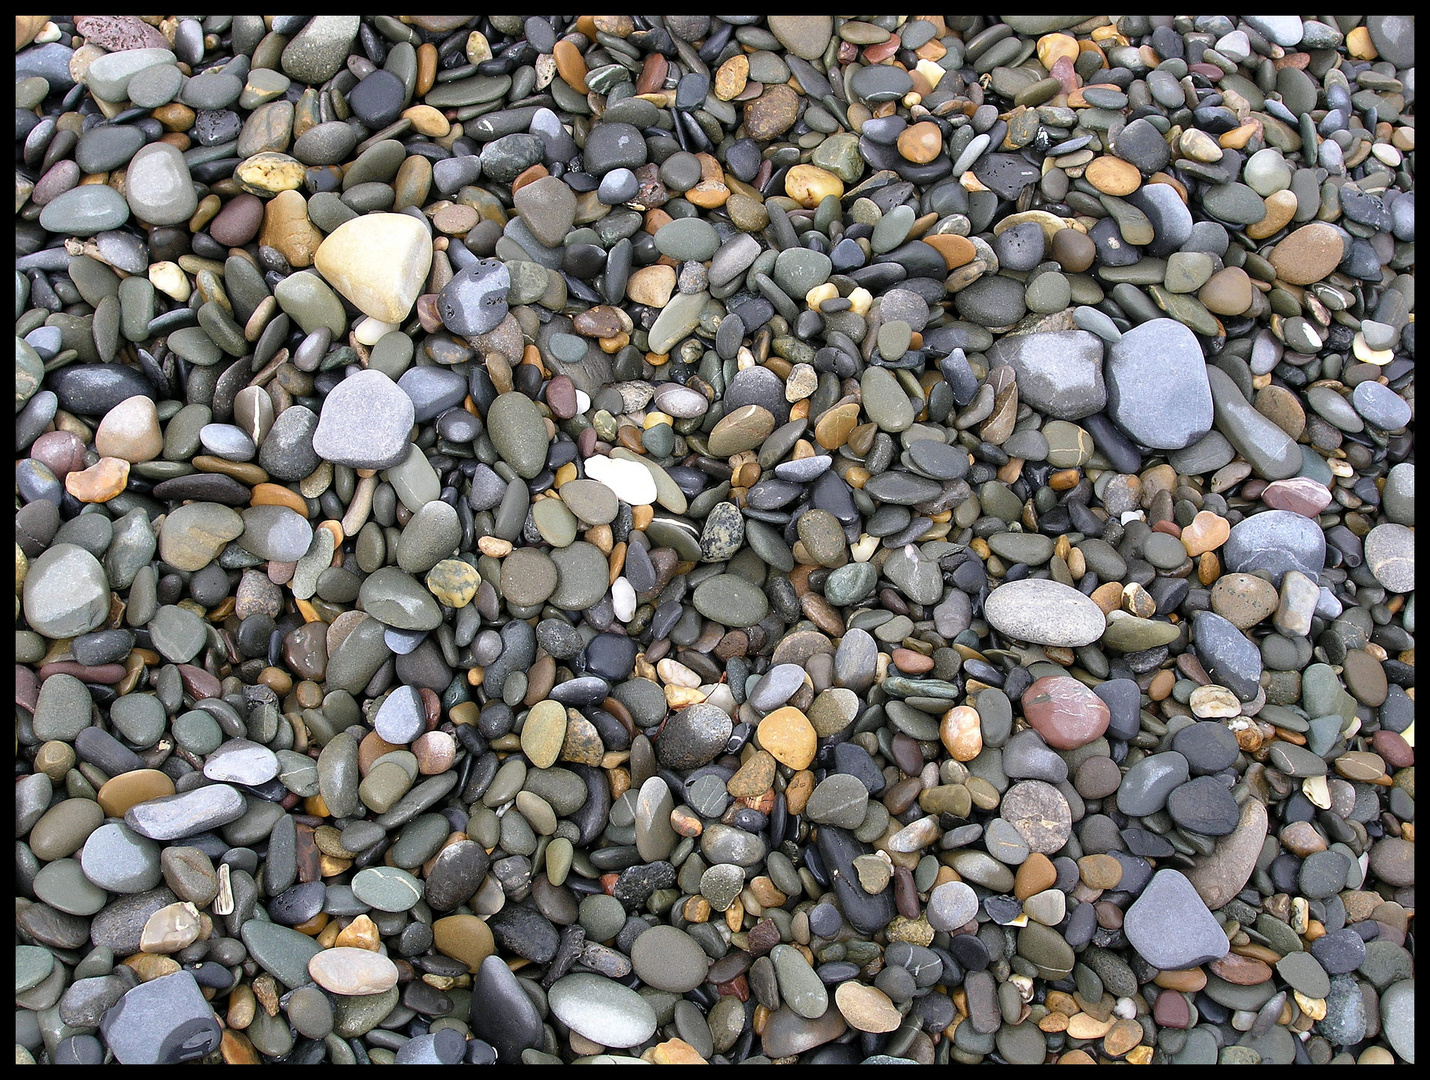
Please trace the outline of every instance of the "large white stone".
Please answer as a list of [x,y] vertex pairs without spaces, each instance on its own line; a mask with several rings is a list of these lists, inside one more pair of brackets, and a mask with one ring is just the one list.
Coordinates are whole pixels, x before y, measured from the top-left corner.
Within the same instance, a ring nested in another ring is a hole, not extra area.
[[325,280],[366,315],[384,323],[401,323],[426,284],[434,250],[428,228],[406,214],[378,213],[357,217],[342,224],[320,244],[313,261]]
[[1008,637],[1036,644],[1072,648],[1090,644],[1100,638],[1106,627],[1106,620],[1100,608],[1089,598],[1074,588],[1049,579],[1033,579],[1029,578],[1005,583],[992,590],[984,603],[984,616],[992,627]]

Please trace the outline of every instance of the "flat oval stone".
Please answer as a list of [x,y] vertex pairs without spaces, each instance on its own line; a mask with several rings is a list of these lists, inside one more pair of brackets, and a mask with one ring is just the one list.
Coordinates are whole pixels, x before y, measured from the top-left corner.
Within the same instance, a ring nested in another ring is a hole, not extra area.
[[593,973],[575,973],[558,980],[547,990],[547,999],[553,1013],[571,1030],[593,1042],[612,1047],[629,1047],[644,1043],[654,1032],[658,1018],[650,1005],[641,995],[615,981]]
[[631,961],[636,975],[649,985],[671,993],[686,993],[705,981],[709,962],[703,950],[690,935],[674,926],[662,925],[651,928],[637,937],[630,951]]
[[308,962],[308,970],[314,981],[325,990],[335,994],[353,996],[381,993],[396,985],[399,975],[397,965],[385,955],[365,949],[349,947],[337,947],[318,952]]
[[1107,731],[1111,715],[1107,704],[1083,684],[1068,676],[1046,676],[1035,681],[1023,694],[1021,699],[1026,719],[1052,748],[1068,750],[1083,746],[1102,736]]
[[247,803],[236,789],[225,784],[213,784],[177,794],[156,799],[130,808],[125,815],[125,823],[136,833],[154,840],[167,841],[193,836],[236,820],[247,811]]
[[1107,626],[1103,613],[1092,600],[1076,589],[1049,579],[1026,578],[1018,581],[1006,582],[991,591],[984,603],[984,616],[994,628],[1009,637],[1037,644],[1074,648],[1090,644],[1100,638]]
[[732,574],[721,574],[703,581],[694,591],[692,602],[697,610],[706,617],[729,626],[750,626],[761,621],[769,612],[768,601],[763,591],[745,579]]

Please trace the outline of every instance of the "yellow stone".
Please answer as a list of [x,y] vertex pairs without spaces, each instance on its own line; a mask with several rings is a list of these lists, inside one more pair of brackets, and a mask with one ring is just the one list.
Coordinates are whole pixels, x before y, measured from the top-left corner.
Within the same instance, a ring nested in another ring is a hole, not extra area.
[[380,932],[370,917],[365,914],[360,914],[335,936],[335,947],[362,949],[377,952],[380,946]]
[[101,457],[95,464],[84,470],[70,473],[65,478],[65,490],[82,503],[104,503],[116,497],[126,489],[131,463],[120,458],[112,457]]
[[1111,1018],[1107,1020],[1100,1020],[1085,1012],[1079,1012],[1069,1018],[1066,1031],[1069,1037],[1081,1040],[1092,1040],[1101,1038],[1111,1030],[1114,1022]]
[[433,138],[443,138],[451,132],[451,124],[442,112],[431,106],[419,103],[410,107],[401,114],[402,118],[407,119],[418,133]]
[[851,980],[840,984],[835,992],[835,1003],[844,1019],[856,1030],[873,1033],[883,1033],[895,1030],[902,1023],[902,1016],[887,995],[876,987]]
[[381,213],[364,215],[346,221],[327,236],[315,253],[314,264],[327,282],[365,314],[382,322],[399,323],[406,318],[419,293],[425,288],[433,254],[432,239],[426,225],[404,214]]
[[1366,26],[1362,25],[1354,28],[1346,34],[1346,45],[1348,53],[1354,58],[1360,60],[1376,60],[1379,55]]
[[717,71],[714,80],[714,92],[717,99],[728,102],[745,90],[748,81],[749,71],[749,60],[747,55],[739,53],[723,63]]
[[1265,239],[1275,234],[1292,221],[1297,208],[1297,198],[1291,190],[1286,189],[1272,194],[1265,199],[1266,215],[1260,222],[1247,226],[1246,231],[1248,236],[1254,239]]
[[559,757],[565,738],[567,723],[565,708],[560,703],[548,699],[539,702],[530,709],[520,734],[521,749],[535,767],[544,769],[552,766]]
[[1080,48],[1078,41],[1067,33],[1050,33],[1039,38],[1036,48],[1039,61],[1050,72],[1058,60],[1064,58],[1075,62],[1079,56]]
[[808,768],[813,761],[817,747],[817,738],[815,730],[803,712],[792,706],[785,706],[767,715],[759,724],[757,734],[760,745],[782,764],[796,770]]
[[979,755],[984,747],[981,732],[981,717],[975,709],[965,704],[950,709],[944,714],[940,722],[939,732],[941,741],[953,760],[961,762],[971,761]]
[[1105,155],[1094,159],[1088,164],[1084,173],[1084,178],[1102,193],[1118,197],[1130,194],[1140,187],[1142,178],[1139,170],[1128,161],[1109,155]]
[[806,164],[792,166],[785,178],[785,193],[804,207],[810,209],[816,208],[824,198],[830,195],[840,198],[844,193],[844,185],[838,176],[817,166]]
[[700,1065],[709,1064],[690,1044],[679,1038],[672,1038],[649,1049],[642,1055],[642,1059],[654,1064],[689,1065]]
[[439,919],[433,922],[434,947],[440,953],[466,963],[470,973],[475,974],[484,959],[494,953],[495,948],[493,936],[485,921],[474,915],[458,914]]

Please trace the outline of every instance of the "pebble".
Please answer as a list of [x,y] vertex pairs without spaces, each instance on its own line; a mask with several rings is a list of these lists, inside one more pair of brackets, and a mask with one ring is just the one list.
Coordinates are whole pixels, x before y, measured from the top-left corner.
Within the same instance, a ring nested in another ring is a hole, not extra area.
[[570,1063],[1413,1063],[1414,18],[1408,16],[333,16],[17,16],[16,333],[17,1062]]

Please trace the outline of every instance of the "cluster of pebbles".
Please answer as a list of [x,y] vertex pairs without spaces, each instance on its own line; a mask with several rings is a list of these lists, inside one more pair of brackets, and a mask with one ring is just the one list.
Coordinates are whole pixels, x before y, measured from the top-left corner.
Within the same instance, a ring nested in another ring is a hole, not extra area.
[[668,16],[16,16],[16,1062],[213,1062],[1414,1063],[1414,16]]

